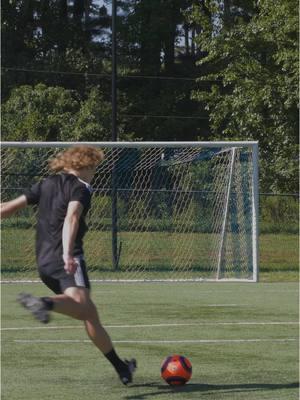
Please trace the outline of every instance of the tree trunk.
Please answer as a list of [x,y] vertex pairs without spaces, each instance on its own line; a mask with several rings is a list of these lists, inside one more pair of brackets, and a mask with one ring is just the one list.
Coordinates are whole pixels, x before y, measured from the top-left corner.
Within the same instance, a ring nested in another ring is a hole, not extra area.
[[230,13],[231,0],[224,0],[224,4],[223,21],[223,25],[225,30],[229,30],[230,29],[231,21],[231,11]]
[[196,49],[195,42],[195,38],[196,34],[195,29],[193,26],[192,31],[191,47],[191,55],[194,56],[195,56],[195,47]]
[[144,74],[151,74],[155,75],[159,74],[161,65],[161,50],[162,46],[160,34],[158,30],[160,15],[158,4],[149,3],[149,0],[145,0],[140,3],[139,12],[140,10],[141,38],[141,62],[140,60],[141,72]]
[[185,46],[185,55],[188,56],[190,55],[190,51],[189,38],[189,29],[188,25],[185,24],[184,27]]

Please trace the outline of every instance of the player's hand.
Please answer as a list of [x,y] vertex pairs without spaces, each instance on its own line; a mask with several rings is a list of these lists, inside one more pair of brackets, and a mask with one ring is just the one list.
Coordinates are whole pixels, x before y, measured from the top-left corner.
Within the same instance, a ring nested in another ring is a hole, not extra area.
[[67,255],[63,255],[64,264],[64,268],[67,274],[73,275],[76,271],[77,267],[77,263],[74,257]]

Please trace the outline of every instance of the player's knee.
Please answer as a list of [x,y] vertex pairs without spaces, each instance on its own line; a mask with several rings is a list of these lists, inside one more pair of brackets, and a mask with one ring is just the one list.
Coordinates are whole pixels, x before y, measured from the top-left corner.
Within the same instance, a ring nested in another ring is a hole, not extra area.
[[96,308],[90,297],[88,290],[80,288],[70,288],[65,291],[65,294],[72,298],[73,300],[77,305],[77,318],[81,320],[86,320],[92,318],[93,318],[93,316],[97,314]]
[[80,307],[79,308],[79,318],[82,320],[88,320],[92,319],[97,315],[97,311],[95,306],[93,302],[89,299],[81,299],[78,303]]

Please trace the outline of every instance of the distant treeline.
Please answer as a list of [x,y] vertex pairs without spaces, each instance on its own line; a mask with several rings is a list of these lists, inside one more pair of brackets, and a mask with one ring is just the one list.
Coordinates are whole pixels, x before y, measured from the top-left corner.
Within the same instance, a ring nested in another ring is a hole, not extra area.
[[[298,17],[296,0],[283,0],[274,4],[274,0],[251,1],[247,0],[202,1],[196,0],[124,0],[118,2],[117,35],[118,81],[118,133],[120,140],[260,140],[260,176],[261,190],[281,193],[298,192]],[[109,1],[61,0],[57,2],[28,0],[2,0],[2,140],[95,141],[111,140],[111,9]]]

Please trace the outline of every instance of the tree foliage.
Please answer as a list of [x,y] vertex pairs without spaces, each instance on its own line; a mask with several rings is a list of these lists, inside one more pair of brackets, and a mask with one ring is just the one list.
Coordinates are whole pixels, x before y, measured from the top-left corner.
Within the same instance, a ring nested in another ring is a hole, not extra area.
[[[77,92],[59,87],[52,87],[41,84],[34,86],[21,86],[13,90],[9,99],[3,104],[2,111],[2,139],[16,141],[20,140],[25,141],[85,141],[110,140],[111,132],[111,104],[104,99],[103,93],[100,87],[93,87],[90,91],[85,99],[81,100]],[[129,133],[124,133],[124,128],[120,138],[128,140],[132,139]]]
[[[118,133],[121,140],[214,140],[219,139],[260,140],[262,189],[278,191],[297,191],[297,107],[298,61],[296,0],[285,0],[275,3],[271,0],[119,0],[118,5],[117,34],[118,84]],[[82,0],[42,0],[2,0],[2,138],[8,140],[109,140],[111,133],[111,27],[110,1]]]
[[71,133],[73,129],[74,121],[74,117],[80,109],[80,102],[75,92],[58,87],[48,87],[43,84],[39,84],[34,87],[28,86],[22,86],[18,87],[13,90],[9,99],[4,104],[2,108],[2,139],[7,140],[36,141],[40,140],[48,141],[71,140]]
[[[262,188],[272,190],[297,191],[297,159],[298,149],[297,145],[298,129],[297,97],[298,89],[297,16],[295,12],[298,4],[294,0],[275,3],[270,0],[259,0],[256,11],[249,19],[236,18],[228,27],[221,19],[214,23],[207,18],[200,7],[194,7],[190,18],[206,28],[197,38],[199,45],[208,55],[197,62],[206,70],[200,80],[210,79],[214,82],[208,90],[195,90],[192,97],[205,104],[210,116],[211,128],[215,138],[244,140],[249,139],[259,140],[261,155]],[[215,2],[208,2],[216,16],[219,10],[215,8]]]

